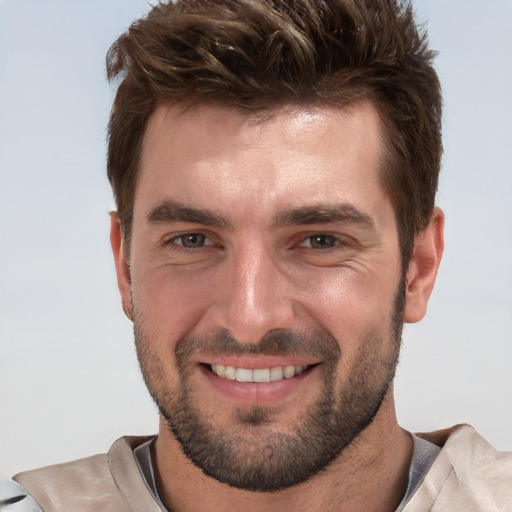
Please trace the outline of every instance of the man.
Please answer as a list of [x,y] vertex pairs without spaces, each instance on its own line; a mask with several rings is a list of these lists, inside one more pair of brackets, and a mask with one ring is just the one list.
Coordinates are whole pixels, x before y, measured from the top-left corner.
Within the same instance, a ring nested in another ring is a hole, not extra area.
[[118,206],[111,219],[111,238],[124,312],[134,323],[137,352],[146,383],[162,415],[158,437],[124,438],[115,442],[108,454],[16,475],[4,499],[4,508],[31,502],[34,510],[230,510],[359,510],[363,511],[426,510],[506,510],[511,508],[512,457],[497,453],[467,425],[416,437],[400,428],[395,415],[392,384],[399,351],[403,322],[417,322],[424,316],[443,251],[443,213],[434,206],[441,155],[439,86],[425,38],[416,30],[410,7],[392,2],[306,1],[196,1],[158,6],[114,43],[108,57],[109,78],[121,77],[109,127],[108,172]]

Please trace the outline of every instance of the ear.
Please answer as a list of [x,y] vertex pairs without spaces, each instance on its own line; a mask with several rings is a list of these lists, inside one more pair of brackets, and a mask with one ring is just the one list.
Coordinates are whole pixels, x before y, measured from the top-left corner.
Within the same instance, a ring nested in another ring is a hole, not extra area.
[[417,235],[413,252],[406,276],[406,291],[404,315],[404,322],[413,323],[420,321],[426,314],[428,302],[433,289],[444,248],[444,215],[441,209],[436,207],[433,211],[429,224],[422,232]]
[[117,212],[110,212],[111,221],[110,238],[116,270],[118,286],[121,296],[123,310],[126,316],[131,320],[133,320],[133,316],[131,296],[131,287],[130,268],[125,253],[123,241],[123,237],[121,227],[121,223]]

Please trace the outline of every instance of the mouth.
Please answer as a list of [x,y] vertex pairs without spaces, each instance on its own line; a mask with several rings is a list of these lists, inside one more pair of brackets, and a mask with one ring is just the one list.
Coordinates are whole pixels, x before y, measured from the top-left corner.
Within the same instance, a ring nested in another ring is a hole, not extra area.
[[229,366],[218,364],[204,364],[204,366],[214,374],[223,379],[246,383],[262,383],[277,382],[295,377],[317,365],[300,365],[278,366],[267,368],[250,369],[241,367]]
[[302,402],[310,391],[310,386],[304,384],[322,363],[310,361],[285,361],[271,360],[280,358],[266,358],[268,361],[259,361],[247,359],[236,361],[236,357],[230,361],[204,362],[199,363],[199,375],[203,375],[203,383],[207,385],[203,392],[208,390],[223,401],[227,400],[233,404],[253,406],[275,406],[283,401],[296,399]]

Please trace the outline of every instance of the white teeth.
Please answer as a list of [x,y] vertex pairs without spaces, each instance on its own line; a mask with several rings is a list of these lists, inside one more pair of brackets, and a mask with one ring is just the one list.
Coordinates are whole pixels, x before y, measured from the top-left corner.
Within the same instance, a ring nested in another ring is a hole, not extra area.
[[270,380],[270,369],[266,368],[268,369],[259,369],[253,370],[253,382],[269,382]]
[[253,373],[254,372],[249,369],[239,368],[236,371],[236,380],[239,382],[253,382]]
[[288,366],[284,368],[283,373],[284,378],[291,378],[295,376],[295,367],[293,366]]
[[236,368],[232,366],[225,366],[218,364],[211,364],[211,371],[220,377],[241,382],[254,382],[263,383],[279,381],[284,378],[288,379],[300,374],[307,368],[301,365],[293,366],[267,368],[251,370],[252,369]]
[[280,367],[275,367],[270,370],[270,380],[273,381],[278,381],[283,379],[283,369]]
[[[225,366],[225,378],[232,380],[235,380],[236,378],[236,370],[235,368],[231,366],[227,366],[226,368]],[[219,371],[219,367],[223,366],[221,365],[217,365],[217,375],[221,376]]]

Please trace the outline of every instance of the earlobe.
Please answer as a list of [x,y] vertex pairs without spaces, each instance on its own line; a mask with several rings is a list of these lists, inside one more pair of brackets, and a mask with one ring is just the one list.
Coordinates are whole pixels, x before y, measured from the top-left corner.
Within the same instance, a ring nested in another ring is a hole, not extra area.
[[441,209],[435,207],[427,228],[417,235],[413,253],[406,276],[406,291],[404,315],[404,322],[411,323],[418,322],[425,316],[429,299],[434,286],[444,247],[444,215]]
[[126,316],[133,321],[133,316],[131,296],[131,282],[129,265],[126,257],[120,220],[117,212],[110,212],[111,221],[110,238],[114,259],[117,277],[118,286],[121,296],[123,310]]

